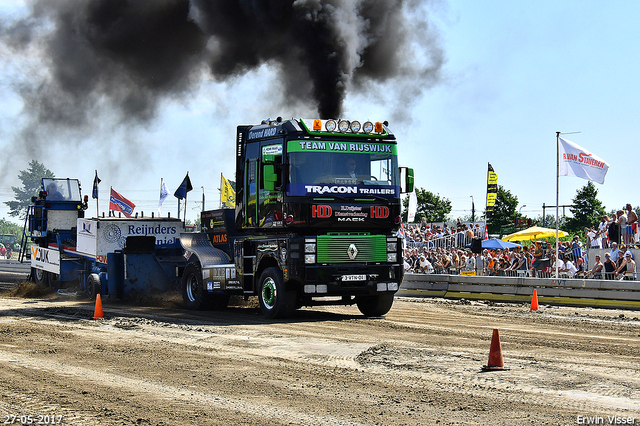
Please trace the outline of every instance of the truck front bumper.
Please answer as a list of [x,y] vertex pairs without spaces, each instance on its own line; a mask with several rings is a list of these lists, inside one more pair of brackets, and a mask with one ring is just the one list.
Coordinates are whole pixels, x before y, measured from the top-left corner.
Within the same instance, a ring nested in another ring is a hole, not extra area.
[[403,278],[403,266],[396,264],[386,264],[374,265],[360,264],[362,265],[336,266],[327,265],[305,266],[302,282],[303,286],[303,293],[308,296],[332,296],[355,295],[371,295],[383,292],[394,292],[398,290]]

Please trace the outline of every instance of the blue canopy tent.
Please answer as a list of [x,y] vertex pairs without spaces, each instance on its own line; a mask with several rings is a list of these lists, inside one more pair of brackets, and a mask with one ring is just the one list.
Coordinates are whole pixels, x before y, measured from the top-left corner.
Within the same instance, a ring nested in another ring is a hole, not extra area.
[[521,247],[521,245],[497,239],[488,239],[482,241],[482,249],[491,249],[493,250],[498,249],[511,249],[515,247]]

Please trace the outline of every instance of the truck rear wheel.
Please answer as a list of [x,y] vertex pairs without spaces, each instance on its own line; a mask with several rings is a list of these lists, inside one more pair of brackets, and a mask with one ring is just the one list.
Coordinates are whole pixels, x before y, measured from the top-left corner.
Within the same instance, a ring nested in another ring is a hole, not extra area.
[[259,290],[259,302],[262,313],[268,318],[283,318],[290,317],[296,309],[296,295],[295,291],[286,291],[281,271],[275,267],[268,267],[261,275],[259,281],[260,285]]
[[211,298],[202,286],[202,274],[200,265],[195,263],[190,263],[185,267],[182,279],[182,292],[184,305],[189,309],[200,310],[208,308],[211,302]]
[[368,317],[375,317],[385,315],[391,309],[394,299],[394,293],[387,293],[373,296],[362,296],[357,298],[356,303],[358,308],[362,314]]
[[98,274],[92,273],[87,277],[86,288],[86,293],[87,297],[91,300],[95,299],[97,294],[101,293],[101,283],[100,278]]
[[47,271],[35,268],[31,268],[31,276],[34,282],[39,285],[43,285],[48,287],[50,284],[51,274]]

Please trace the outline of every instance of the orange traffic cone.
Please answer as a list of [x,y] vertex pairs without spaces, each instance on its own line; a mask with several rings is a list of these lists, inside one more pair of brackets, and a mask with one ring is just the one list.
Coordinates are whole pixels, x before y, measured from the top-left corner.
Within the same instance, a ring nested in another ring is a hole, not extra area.
[[502,354],[501,345],[498,329],[494,329],[492,338],[491,343],[490,352],[488,361],[488,365],[482,367],[483,372],[484,371],[509,370],[510,368],[504,367],[504,363]]
[[537,311],[538,309],[538,300],[537,291],[535,288],[533,291],[533,295],[531,304],[530,311]]
[[103,319],[104,317],[103,309],[102,307],[101,298],[100,294],[97,294],[94,314],[94,318],[92,319]]

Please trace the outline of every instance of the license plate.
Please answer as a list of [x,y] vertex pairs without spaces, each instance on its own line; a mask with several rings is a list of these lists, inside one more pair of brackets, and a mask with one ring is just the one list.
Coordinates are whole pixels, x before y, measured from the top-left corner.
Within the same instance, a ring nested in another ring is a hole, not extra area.
[[367,277],[367,276],[363,274],[364,275],[343,275],[342,277],[342,281],[366,281]]

